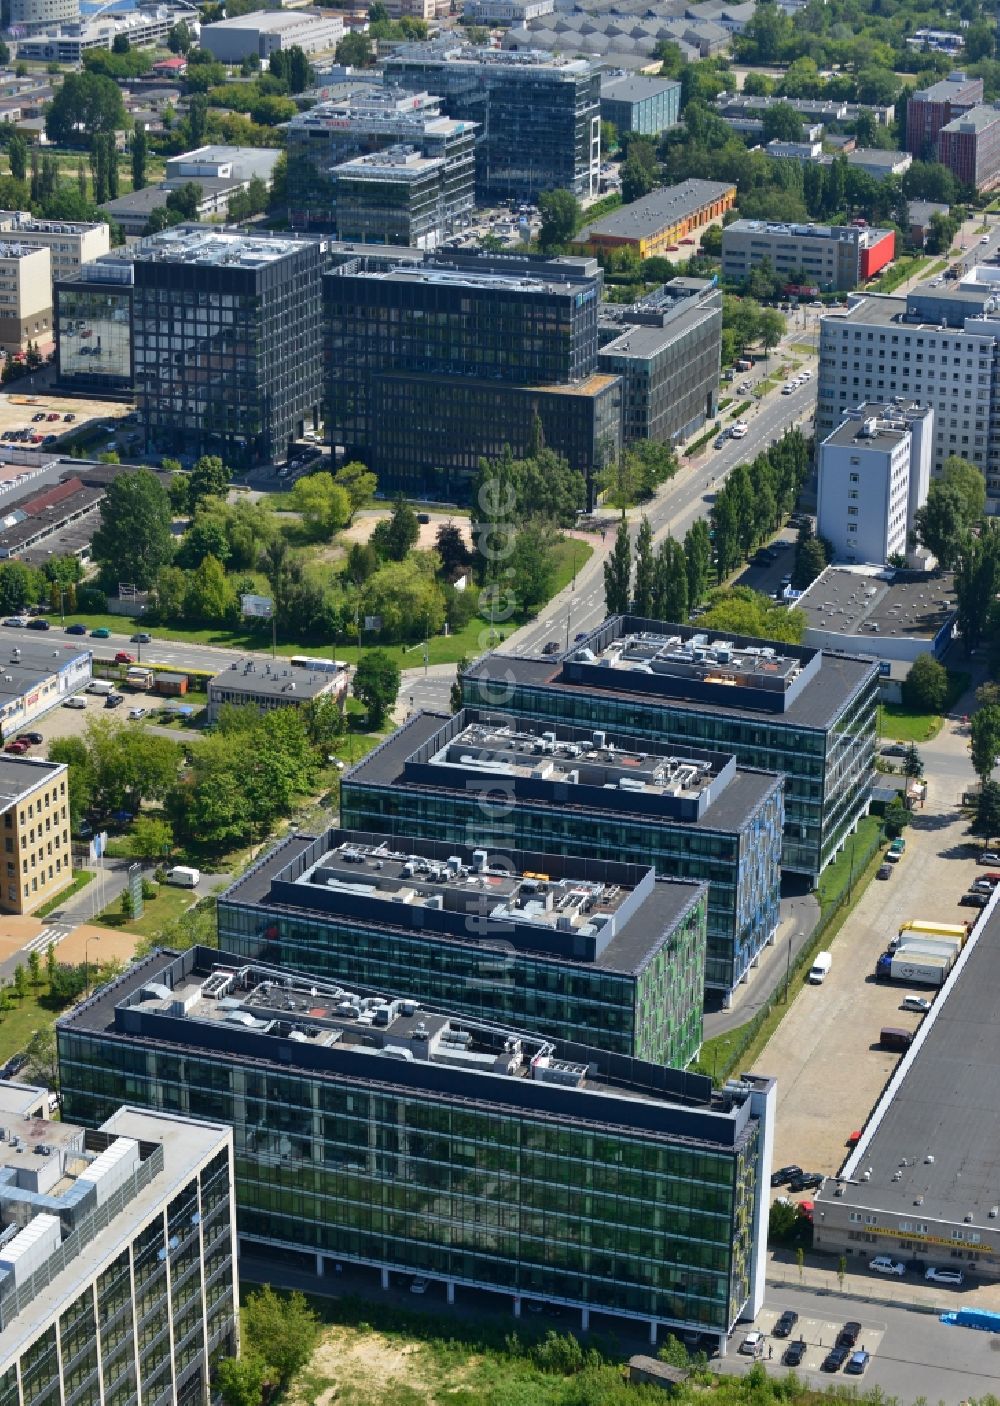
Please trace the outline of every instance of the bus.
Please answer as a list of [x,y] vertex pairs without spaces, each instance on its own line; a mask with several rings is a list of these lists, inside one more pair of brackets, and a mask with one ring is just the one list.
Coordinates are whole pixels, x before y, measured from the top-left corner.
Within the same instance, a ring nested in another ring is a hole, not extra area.
[[291,656],[289,661],[292,667],[306,669],[313,672],[336,674],[344,671],[348,668],[346,661],[341,661],[303,655]]

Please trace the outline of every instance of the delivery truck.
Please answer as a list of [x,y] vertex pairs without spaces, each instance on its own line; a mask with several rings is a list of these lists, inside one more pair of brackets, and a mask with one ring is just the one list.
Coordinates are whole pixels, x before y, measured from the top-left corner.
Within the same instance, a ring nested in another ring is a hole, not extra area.
[[953,964],[952,957],[930,955],[923,957],[912,957],[905,955],[885,953],[878,959],[875,975],[877,981],[896,981],[912,984],[939,986],[943,984]]
[[822,951],[817,954],[809,971],[807,979],[810,984],[822,984],[830,970],[832,965],[832,955],[827,951]]
[[895,955],[901,956],[904,952],[915,958],[926,955],[943,956],[950,956],[954,961],[960,955],[961,947],[957,939],[943,939],[920,938],[909,935],[900,941],[895,950]]
[[905,923],[900,927],[899,934],[900,938],[909,933],[926,936],[937,937],[958,938],[963,947],[969,935],[969,924],[953,924],[937,923],[927,920],[913,920]]

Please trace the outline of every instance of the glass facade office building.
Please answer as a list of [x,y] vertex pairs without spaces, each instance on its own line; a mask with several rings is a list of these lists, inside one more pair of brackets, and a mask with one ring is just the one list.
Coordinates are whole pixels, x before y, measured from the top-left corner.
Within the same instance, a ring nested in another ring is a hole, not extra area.
[[133,388],[132,332],[133,269],[130,261],[120,256],[108,256],[84,266],[74,277],[55,281],[53,320],[56,344],[56,376],[61,388],[127,395]]
[[[543,726],[531,720],[465,710],[451,719],[419,713],[341,779],[341,819],[344,827],[398,836],[416,833],[436,841],[533,850],[565,856],[595,857],[651,866],[659,875],[709,884],[705,988],[729,993],[776,931],[779,916],[780,856],[784,810],[782,778],[761,772],[737,771],[733,758],[705,752],[670,758],[666,749],[626,733],[607,733],[614,759],[578,768],[567,765],[575,748],[587,749],[594,734],[560,725],[556,733],[556,768],[550,773],[543,759],[536,777],[529,755],[537,745],[544,752]],[[688,764],[712,769],[711,783],[699,783],[698,800],[689,806],[670,789],[686,783],[678,775]],[[630,777],[654,775],[644,790]],[[518,731],[503,733],[504,722],[514,722]],[[474,735],[480,731],[489,734],[480,746]]]
[[545,444],[561,453],[588,478],[617,452],[621,442],[621,390],[618,378],[597,371],[598,315],[602,278],[595,260],[444,252],[428,256],[424,265],[370,272],[348,263],[323,278],[327,438],[374,469],[384,490],[450,499],[465,497],[481,458],[499,456],[508,445],[516,455],[529,453],[541,424]]
[[0,1210],[6,1230],[0,1277],[0,1406],[178,1406],[216,1406],[212,1377],[220,1360],[238,1352],[238,1293],[235,1265],[232,1139],[230,1129],[121,1107],[95,1133],[69,1124],[4,1118],[6,1136]]
[[449,117],[477,123],[476,186],[479,197],[492,199],[533,198],[545,190],[567,189],[579,196],[597,195],[600,175],[600,70],[587,59],[558,58],[540,51],[518,53],[463,46],[446,41],[397,47],[385,60],[386,81],[400,87],[438,94]]
[[494,654],[473,665],[462,678],[463,699],[468,706],[498,708],[516,717],[577,726],[627,727],[633,735],[662,744],[711,747],[732,752],[742,766],[762,768],[785,777],[782,868],[816,878],[836,855],[869,807],[874,776],[878,682],[878,661],[730,636],[726,643],[758,652],[769,649],[791,665],[792,688],[768,699],[734,679],[705,689],[692,677],[664,666],[660,674],[600,664],[603,655],[611,665],[628,638],[645,633],[656,648],[673,639],[684,645],[710,641],[694,627],[613,616],[562,659],[542,660]]
[[298,835],[282,842],[219,897],[218,914],[219,949],[242,957],[380,989],[406,988],[412,997],[465,1014],[679,1068],[695,1057],[701,1044],[707,893],[704,886],[660,879],[638,865],[505,851],[498,855],[406,836],[388,845],[383,834],[334,830],[317,837]]
[[132,252],[134,270],[133,352],[136,396],[148,450],[196,458],[203,454],[219,454],[230,466],[243,467],[285,458],[293,441],[318,425],[321,390],[321,248],[319,240],[271,234],[257,236],[185,225],[138,243]]
[[394,1272],[424,1275],[509,1296],[518,1312],[523,1295],[593,1312],[661,1324],[725,1334],[744,1311],[754,1314],[762,1302],[774,1085],[754,1078],[715,1094],[708,1078],[429,1011],[405,998],[374,997],[197,947],[181,955],[155,953],[58,1023],[62,1093],[71,1116],[94,1119],[125,1095],[158,1109],[225,1120],[233,1126],[236,1149],[237,1221],[243,1246],[287,1260],[298,1250],[311,1270],[331,1258]]

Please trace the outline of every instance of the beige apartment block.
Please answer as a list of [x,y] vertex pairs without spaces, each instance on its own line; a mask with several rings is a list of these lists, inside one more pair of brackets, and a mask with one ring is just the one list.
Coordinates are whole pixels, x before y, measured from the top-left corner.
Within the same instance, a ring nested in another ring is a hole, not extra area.
[[0,242],[0,349],[13,353],[26,351],[29,341],[50,342],[52,335],[52,288],[50,251],[46,248],[37,248],[18,242]]
[[0,211],[0,234],[6,235],[31,248],[46,248],[51,252],[51,281],[76,276],[82,265],[93,261],[110,251],[110,232],[108,224],[103,221],[87,222],[37,220],[27,211]]
[[72,874],[68,790],[68,768],[65,764],[3,754],[0,758],[0,832],[3,842],[0,912],[26,915],[67,886]]

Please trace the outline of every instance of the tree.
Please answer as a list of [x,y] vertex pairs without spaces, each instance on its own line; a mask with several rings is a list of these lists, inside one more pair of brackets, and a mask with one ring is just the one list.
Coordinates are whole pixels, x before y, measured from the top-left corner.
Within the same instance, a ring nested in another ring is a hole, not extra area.
[[325,751],[335,744],[344,733],[346,721],[343,709],[334,697],[327,695],[306,700],[301,711],[310,744]]
[[173,836],[171,827],[167,821],[150,816],[139,815],[135,821],[128,839],[129,852],[135,859],[161,859],[168,855],[173,846]]
[[14,561],[0,562],[0,613],[16,613],[39,599],[42,592],[42,584],[37,572],[23,563]]
[[319,1326],[316,1315],[303,1294],[296,1292],[278,1295],[269,1285],[249,1294],[243,1310],[243,1323],[247,1342],[253,1343],[253,1349],[276,1375],[278,1384],[284,1388],[309,1359],[318,1338]]
[[687,601],[689,610],[701,602],[707,592],[710,580],[712,548],[708,525],[705,520],[698,518],[685,535],[684,549],[687,571]]
[[654,619],[671,622],[685,622],[689,614],[687,561],[682,544],[668,536],[661,544],[656,557],[652,615]]
[[902,686],[902,698],[906,707],[919,711],[941,713],[946,705],[948,690],[947,670],[929,653],[923,653],[915,659]]
[[804,538],[797,542],[792,574],[792,584],[796,590],[804,591],[821,573],[829,563],[828,551],[823,540],[807,533]]
[[911,813],[903,798],[897,795],[886,807],[883,817],[883,822],[886,834],[891,839],[896,838],[901,834],[902,830],[911,824],[912,818]]
[[534,614],[551,596],[555,565],[553,554],[555,535],[551,524],[543,519],[535,518],[528,520],[518,532],[515,538],[509,564],[520,611],[529,616]]
[[425,639],[440,632],[445,620],[445,597],[436,573],[436,560],[431,552],[413,552],[402,562],[388,561],[383,563],[364,585],[360,603],[363,614],[379,617],[381,624],[381,635],[384,640]]
[[148,154],[148,141],[145,129],[141,122],[137,121],[134,125],[131,146],[131,161],[132,183],[133,190],[137,191],[143,189],[146,184],[146,166]]
[[781,340],[784,335],[786,325],[784,316],[778,311],[771,309],[766,309],[761,313],[759,336],[768,358],[770,352]]
[[651,140],[637,137],[633,137],[629,140],[626,160],[622,163],[621,173],[622,198],[625,204],[631,203],[652,191],[659,181],[659,165],[656,158],[655,148]]
[[22,1002],[27,990],[27,980],[25,970],[22,964],[18,963],[15,968],[13,975],[13,981],[15,996]]
[[364,464],[354,461],[345,465],[334,474],[334,482],[348,493],[351,504],[351,516],[369,503],[373,498],[377,485],[376,475],[368,470]]
[[795,1205],[784,1199],[772,1201],[769,1214],[768,1235],[769,1245],[784,1243],[794,1238],[800,1219]]
[[541,193],[538,201],[541,218],[539,234],[539,247],[547,252],[569,243],[578,229],[581,217],[581,207],[576,197],[570,190],[555,190]]
[[415,512],[400,495],[396,498],[390,518],[379,523],[371,538],[372,544],[380,554],[398,562],[402,562],[419,539],[419,526]]
[[381,727],[396,701],[401,679],[400,669],[390,655],[383,650],[375,649],[360,655],[355,671],[352,687],[353,694],[364,704],[367,711],[369,728],[375,730]]
[[40,984],[41,978],[41,961],[39,953],[35,950],[29,951],[29,972],[30,984],[37,990]]
[[436,534],[435,545],[441,564],[442,575],[449,579],[459,574],[469,566],[472,556],[467,546],[461,530],[453,521],[440,524]]
[[68,790],[71,824],[75,828],[91,806],[94,788],[94,779],[87,746],[83,738],[76,736],[54,739],[49,745],[48,756],[50,761],[68,764]]
[[201,507],[184,538],[176,558],[178,564],[187,568],[195,568],[208,556],[213,556],[221,562],[226,563],[230,555],[229,541],[224,518],[219,514]]
[[190,620],[219,624],[235,619],[237,615],[237,602],[236,591],[221,562],[215,556],[207,555],[189,576],[184,600],[184,616]]
[[946,458],[936,482],[949,487],[953,487],[960,493],[964,506],[964,520],[966,528],[970,529],[979,522],[985,512],[986,500],[986,483],[983,473],[976,465],[956,455],[951,455]]
[[653,613],[654,580],[655,568],[651,526],[647,517],[643,516],[637,533],[635,547],[635,574],[633,592],[633,607],[636,615],[649,619]]
[[906,753],[903,763],[903,774],[908,777],[918,779],[923,775],[924,766],[915,743],[911,742],[907,745]]
[[942,567],[948,570],[959,560],[967,539],[968,529],[966,518],[967,501],[957,486],[936,481],[931,483],[926,502],[915,513],[915,530],[918,540],[932,552]]
[[789,102],[780,102],[765,110],[763,117],[762,140],[765,144],[773,140],[788,142],[800,142],[802,138],[802,116]]
[[[26,1063],[22,1076],[41,1086],[57,1092],[59,1086],[59,1069],[55,1029],[53,1025],[46,1025],[33,1032],[25,1048]],[[22,966],[17,966],[14,975],[15,993],[18,986],[17,977],[20,972],[23,981],[24,972]]]
[[21,133],[16,133],[11,137],[8,147],[8,155],[12,176],[15,180],[22,181],[26,180],[28,160],[28,145],[27,140]]
[[147,469],[139,469],[113,479],[100,506],[100,524],[92,539],[92,557],[101,567],[102,579],[108,587],[126,581],[143,590],[153,585],[161,568],[169,562],[173,548],[170,507],[166,491],[154,474]]
[[67,74],[48,108],[45,119],[46,134],[50,142],[61,145],[80,144],[81,134],[88,139],[98,132],[112,132],[126,126],[127,120],[120,88],[112,79],[98,74],[83,72]]
[[190,475],[188,486],[189,503],[192,510],[196,508],[199,502],[206,497],[223,497],[227,493],[232,476],[231,471],[217,455],[203,455],[196,462]]
[[267,1376],[266,1366],[255,1353],[249,1352],[238,1358],[224,1358],[217,1367],[215,1381],[226,1406],[260,1406]]
[[313,540],[329,541],[334,533],[346,525],[351,517],[351,501],[347,490],[336,484],[330,474],[322,471],[299,479],[295,483],[290,496],[293,508],[300,513],[303,526]]
[[186,22],[182,20],[172,26],[168,34],[167,42],[169,50],[176,54],[186,54],[192,45],[192,35]]
[[374,64],[375,58],[371,42],[366,35],[355,31],[347,34],[338,42],[335,53],[336,63],[351,68],[368,68]]
[[614,546],[610,557],[604,564],[604,578],[606,607],[608,615],[625,614],[629,610],[631,598],[631,567],[632,553],[627,521],[623,515],[619,523]]
[[982,784],[976,804],[976,811],[973,824],[973,830],[987,845],[1000,834],[1000,783],[987,779]]
[[982,784],[988,780],[1000,754],[1000,706],[988,706],[978,710],[972,717],[970,730],[971,736],[971,758],[973,767]]
[[801,643],[805,625],[805,618],[802,610],[787,609],[770,598],[747,587],[734,587],[730,589],[717,589],[709,595],[708,610],[699,618],[699,626],[712,631],[737,634],[789,643]]

